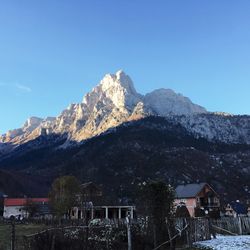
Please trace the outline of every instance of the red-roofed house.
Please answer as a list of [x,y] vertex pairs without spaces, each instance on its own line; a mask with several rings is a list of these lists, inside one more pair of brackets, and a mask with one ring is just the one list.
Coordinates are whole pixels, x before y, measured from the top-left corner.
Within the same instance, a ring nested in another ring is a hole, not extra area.
[[27,207],[29,204],[33,204],[37,206],[39,208],[39,212],[46,213],[48,209],[48,202],[49,202],[48,198],[5,198],[4,201],[4,210],[3,217],[6,218],[14,217],[17,218],[25,218],[29,217],[29,213]]

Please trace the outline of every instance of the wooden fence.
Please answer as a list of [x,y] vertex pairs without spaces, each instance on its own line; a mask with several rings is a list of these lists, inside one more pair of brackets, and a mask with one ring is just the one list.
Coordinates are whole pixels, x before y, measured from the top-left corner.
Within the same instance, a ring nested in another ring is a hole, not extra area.
[[[125,220],[111,220],[103,221],[97,225],[93,222],[89,226],[81,225],[81,221],[64,221],[58,228],[58,225],[54,228],[55,221],[33,221],[32,220],[24,222],[28,225],[34,223],[42,223],[46,225],[49,225],[46,230],[37,234],[17,238],[16,243],[17,249],[24,250],[32,250],[37,248],[31,246],[38,243],[38,241],[45,242],[50,246],[48,249],[62,249],[67,246],[65,249],[79,249],[74,244],[81,246],[81,249],[121,249],[119,250],[127,249],[127,226]],[[191,247],[194,242],[212,239],[211,238],[211,234],[215,231],[224,234],[250,234],[250,217],[233,218],[227,217],[215,220],[211,220],[204,218],[178,218],[174,219],[175,231],[172,232],[172,235],[166,235],[166,240],[173,238],[174,240],[174,244],[178,247]],[[153,249],[150,244],[152,243],[153,235],[151,230],[152,226],[146,218],[142,218],[141,220],[134,220],[131,225],[132,231],[132,242],[134,245],[134,249]],[[56,239],[64,245],[59,247],[58,248]],[[141,248],[142,244],[146,244],[144,248]],[[106,239],[108,239],[109,244],[107,245]]]
[[231,217],[223,217],[217,220],[212,220],[211,222],[214,227],[216,230],[217,231],[223,234],[227,233],[228,230],[228,234],[244,235],[245,233],[246,235],[250,234],[250,217],[239,217],[235,218]]
[[210,240],[211,238],[211,227],[208,219],[206,218],[178,218],[180,219],[175,219],[176,230],[177,229],[178,231],[178,228],[183,228],[184,225],[188,225],[187,229],[180,236],[177,240],[176,242],[177,246],[187,247],[191,247],[193,243],[199,241]]
[[[30,235],[24,235],[21,239],[20,237],[16,238],[16,249],[21,250],[48,249],[72,250],[85,249],[107,250],[118,249],[123,250],[127,249],[128,236],[127,233],[127,223],[123,220],[108,220],[95,224],[94,222],[88,226],[69,226],[62,225],[55,227],[50,227],[41,232]],[[166,234],[165,239],[169,242],[169,239],[173,238],[175,246],[191,246],[193,242],[197,241],[210,239],[209,224],[206,218],[193,219],[189,218],[187,219],[175,219],[174,222],[176,230],[172,231],[171,235]],[[154,237],[151,222],[145,218],[141,220],[135,220],[131,222],[131,232],[133,248],[134,250],[145,249],[153,249],[153,239]],[[160,249],[164,249],[171,243],[163,245],[165,246]],[[44,224],[53,224],[55,223],[48,222]],[[158,242],[160,244],[165,242]],[[30,222],[25,221],[29,224]]]

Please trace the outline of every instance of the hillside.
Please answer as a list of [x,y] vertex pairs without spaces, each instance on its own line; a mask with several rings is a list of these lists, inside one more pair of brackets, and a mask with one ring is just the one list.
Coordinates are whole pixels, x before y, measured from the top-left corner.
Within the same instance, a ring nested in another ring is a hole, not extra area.
[[72,174],[78,177],[82,182],[93,181],[103,186],[109,194],[111,199],[128,201],[134,198],[137,187],[147,180],[154,179],[160,179],[175,185],[182,183],[199,182],[207,182],[214,186],[222,197],[229,200],[250,198],[249,184],[250,172],[250,147],[246,144],[233,144],[218,142],[212,142],[204,138],[198,138],[179,123],[170,119],[159,117],[149,117],[134,121],[125,123],[116,128],[111,129],[101,135],[88,140],[74,147],[66,148],[59,148],[65,141],[56,139],[57,137],[50,138],[50,144],[45,143],[39,148],[32,147],[38,140],[46,142],[48,139],[45,135],[18,148],[19,152],[0,161],[1,169],[39,177],[46,184],[43,188],[48,189],[50,180],[57,175]]

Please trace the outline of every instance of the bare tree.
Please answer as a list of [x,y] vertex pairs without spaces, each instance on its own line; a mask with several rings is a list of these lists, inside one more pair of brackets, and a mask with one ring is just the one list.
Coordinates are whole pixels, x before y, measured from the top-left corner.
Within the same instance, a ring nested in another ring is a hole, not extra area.
[[69,217],[70,213],[70,211],[73,207],[78,205],[78,197],[80,190],[80,184],[78,180],[73,176],[64,176],[58,178],[53,182],[51,190],[49,194],[50,203],[54,212],[58,218],[62,218],[64,216]]

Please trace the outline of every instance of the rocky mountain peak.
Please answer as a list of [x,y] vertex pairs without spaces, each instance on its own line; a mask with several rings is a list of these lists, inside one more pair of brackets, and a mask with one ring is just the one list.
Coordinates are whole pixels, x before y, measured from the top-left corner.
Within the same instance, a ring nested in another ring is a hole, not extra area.
[[175,93],[174,90],[161,88],[153,91],[152,92],[145,95],[144,100],[147,106],[151,107],[157,114],[161,116],[174,115],[189,115],[199,113],[207,113],[206,109],[196,104],[192,103],[192,101],[188,98],[183,96],[183,95]]
[[131,79],[123,70],[119,70],[114,74],[108,74],[101,80],[100,85],[103,91],[105,92],[112,88],[118,89],[121,88],[128,94],[138,95],[134,87],[134,85]]
[[133,83],[129,76],[124,73],[121,69],[115,74],[106,74],[97,86],[89,93],[83,98],[83,104],[86,104],[92,111],[96,105],[101,103],[104,105],[108,105],[113,104],[117,109],[123,108],[127,108],[131,109],[139,102],[141,97],[136,91]]
[[22,131],[28,131],[30,132],[36,128],[42,123],[43,119],[38,117],[31,117],[29,118],[28,118],[26,122],[24,124],[22,129],[24,130]]
[[46,130],[46,134],[51,134],[68,135],[68,141],[81,141],[85,139],[90,138],[103,132],[110,128],[115,127],[125,122],[142,118],[151,115],[166,116],[171,115],[189,115],[195,113],[206,113],[205,109],[192,103],[189,99],[169,89],[162,89],[156,90],[144,96],[137,93],[132,80],[124,71],[120,70],[113,74],[106,74],[97,86],[93,88],[91,92],[87,93],[84,97],[82,103],[72,104],[69,107],[62,111],[60,115],[55,118],[49,118],[43,119],[36,117],[29,118],[21,129],[14,130],[4,136],[0,137],[0,142],[10,142],[14,145],[18,145],[34,139],[42,134],[41,132]]

